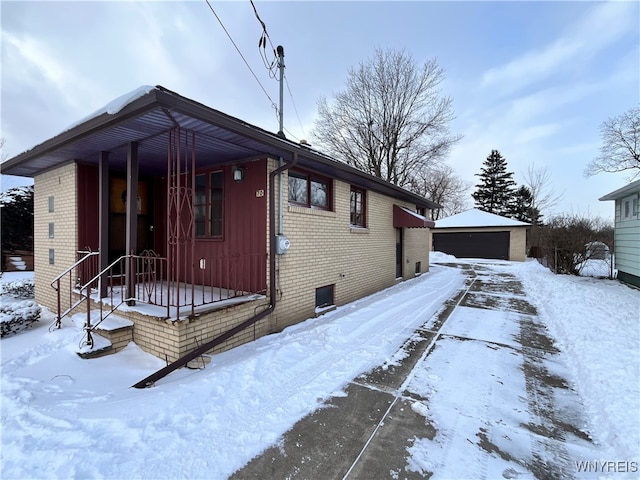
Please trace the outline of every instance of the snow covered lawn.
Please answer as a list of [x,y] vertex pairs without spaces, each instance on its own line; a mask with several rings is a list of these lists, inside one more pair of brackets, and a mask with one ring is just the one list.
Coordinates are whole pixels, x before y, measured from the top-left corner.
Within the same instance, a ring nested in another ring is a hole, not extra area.
[[[433,265],[429,273],[273,335],[216,356],[206,370],[179,370],[147,390],[130,389],[130,385],[165,365],[133,344],[119,354],[85,361],[74,354],[82,332],[71,325],[49,334],[47,327],[54,317],[47,311],[34,329],[1,340],[1,419],[2,433],[0,478],[225,478],[273,444],[300,419],[321,406],[330,396],[342,394],[347,382],[376,366],[396,361],[398,350],[414,331],[441,310],[445,301],[465,284],[461,269]],[[588,413],[586,428],[597,444],[602,460],[638,461],[640,421],[639,361],[640,343],[640,292],[613,281],[553,275],[535,262],[517,263],[496,262],[491,269],[516,275],[537,308],[540,321],[545,323],[555,338],[565,364]],[[517,395],[524,387],[515,380],[516,365],[497,371],[488,366],[472,374],[464,388],[451,390],[451,384],[419,363],[412,375],[412,388],[432,398],[430,414],[444,423],[458,403],[466,401],[472,392],[487,388],[487,379],[497,377],[506,385],[502,401],[515,411],[524,405]],[[487,313],[492,331],[476,327],[470,311],[448,324],[449,333],[483,335],[501,335],[509,348],[509,332],[500,329],[505,312]],[[419,439],[406,454],[408,465],[426,465]],[[440,397],[452,400],[448,407],[434,410]],[[451,361],[436,351],[433,358],[439,362]]]

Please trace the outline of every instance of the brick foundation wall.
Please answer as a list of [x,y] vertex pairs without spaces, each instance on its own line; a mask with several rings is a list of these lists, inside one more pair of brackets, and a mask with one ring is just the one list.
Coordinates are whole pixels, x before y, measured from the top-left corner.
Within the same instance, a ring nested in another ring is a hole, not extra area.
[[133,327],[129,326],[113,330],[103,330],[98,327],[95,331],[95,333],[109,340],[112,345],[112,349],[109,353],[116,353],[124,349],[133,339]]
[[[170,362],[174,361],[257,314],[268,306],[268,300],[256,300],[239,305],[204,314],[194,319],[189,320],[173,321],[133,313],[126,316],[134,321],[133,341],[145,351]],[[264,319],[218,346],[211,353],[218,353],[254,340],[269,333],[268,319]]]

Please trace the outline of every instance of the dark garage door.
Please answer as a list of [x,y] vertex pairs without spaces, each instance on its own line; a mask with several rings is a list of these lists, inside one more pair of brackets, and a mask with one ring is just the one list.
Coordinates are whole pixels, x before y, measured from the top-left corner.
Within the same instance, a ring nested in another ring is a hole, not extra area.
[[442,233],[434,233],[433,238],[433,244],[434,250],[443,252],[461,258],[476,258],[499,259],[508,260],[509,256],[509,248],[510,234],[507,230],[503,232],[472,232]]

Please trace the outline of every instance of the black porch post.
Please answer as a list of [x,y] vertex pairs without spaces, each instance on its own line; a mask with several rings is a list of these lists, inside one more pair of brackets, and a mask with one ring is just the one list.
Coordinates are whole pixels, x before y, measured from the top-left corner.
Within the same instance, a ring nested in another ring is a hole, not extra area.
[[[130,142],[129,145],[127,161],[127,184],[126,207],[126,255],[136,254],[137,244],[137,229],[138,167],[138,142]],[[131,299],[135,299],[135,263],[132,258],[126,262],[125,273],[127,298]],[[135,305],[135,300],[129,300],[128,305]]]
[[[101,151],[99,159],[99,271],[101,272],[108,266],[109,260],[109,246],[108,242],[109,236],[109,231],[108,227],[109,223],[109,152]],[[107,274],[103,274],[99,282],[100,288],[99,294],[101,299],[107,296]]]

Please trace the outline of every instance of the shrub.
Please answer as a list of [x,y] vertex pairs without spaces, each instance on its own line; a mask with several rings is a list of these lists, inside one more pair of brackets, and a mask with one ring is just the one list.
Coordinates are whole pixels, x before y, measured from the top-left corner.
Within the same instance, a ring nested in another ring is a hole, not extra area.
[[0,295],[6,295],[10,296],[14,298],[23,299],[28,299],[34,297],[34,284],[33,280],[24,280],[22,281],[17,281],[9,283],[0,283]]
[[538,231],[537,245],[531,249],[535,251],[535,257],[545,257],[549,266],[557,273],[579,275],[586,262],[597,256],[599,251],[589,247],[600,242],[611,250],[613,243],[613,228],[606,222],[599,218],[592,218],[578,214],[562,214],[551,218]]
[[9,335],[17,333],[32,326],[34,322],[38,321],[41,313],[41,307],[35,302],[31,300],[23,300],[6,304],[4,302],[0,303],[0,338]]

